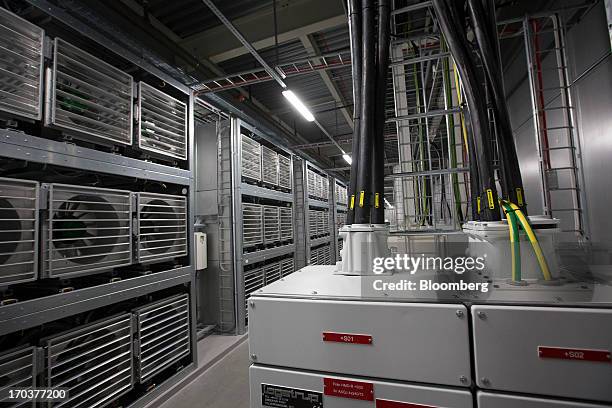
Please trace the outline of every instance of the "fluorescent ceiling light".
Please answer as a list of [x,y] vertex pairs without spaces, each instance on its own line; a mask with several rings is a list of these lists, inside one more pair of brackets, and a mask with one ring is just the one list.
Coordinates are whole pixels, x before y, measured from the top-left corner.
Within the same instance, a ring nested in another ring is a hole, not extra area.
[[394,208],[385,197],[384,200],[384,201],[388,208],[392,209]]
[[314,122],[315,120],[313,114],[309,110],[295,94],[290,90],[286,90],[281,93],[305,119],[310,122]]
[[349,154],[344,153],[342,156],[345,161],[350,165],[352,164],[352,160],[351,156],[347,155]]

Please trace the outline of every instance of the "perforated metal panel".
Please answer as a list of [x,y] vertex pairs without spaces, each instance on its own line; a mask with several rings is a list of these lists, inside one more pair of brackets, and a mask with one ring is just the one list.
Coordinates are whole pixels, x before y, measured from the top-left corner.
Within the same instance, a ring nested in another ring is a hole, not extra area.
[[279,178],[278,185],[285,188],[290,189],[292,188],[292,180],[291,163],[291,159],[281,154],[278,154],[278,158]]
[[187,111],[186,104],[156,89],[145,83],[141,82],[139,86],[138,103],[138,111],[139,117],[138,124],[139,148],[166,156],[186,160],[187,156]]
[[46,386],[54,388],[63,387],[68,389],[69,396],[67,400],[49,403],[49,407],[64,407],[77,408],[104,407],[132,388],[133,382],[132,327],[130,314],[124,314],[119,316],[104,320],[43,341],[46,355]]
[[245,135],[241,135],[241,167],[241,173],[243,177],[258,181],[262,179],[261,145],[251,138]]
[[28,281],[36,279],[38,271],[37,261],[38,257],[38,183],[29,181],[0,178],[0,285],[6,285],[18,282]]
[[267,285],[272,283],[276,281],[281,278],[281,264],[278,262],[274,262],[272,263],[264,266],[265,280],[265,284]]
[[132,141],[133,109],[133,81],[131,76],[57,37],[54,42],[54,61],[49,94],[50,102],[48,106],[50,110],[46,117],[47,124],[94,138],[97,142],[115,143],[131,145]]
[[293,212],[292,208],[283,207],[279,208],[280,220],[280,241],[287,241],[293,239]]
[[21,402],[9,401],[7,393],[9,389],[20,388],[31,388],[36,386],[36,364],[35,351],[33,347],[20,348],[22,349],[13,350],[0,354],[0,406],[9,408],[17,408],[34,407],[34,402]]
[[248,300],[251,294],[264,286],[265,278],[265,274],[264,269],[260,267],[244,272],[244,284],[245,302],[246,316],[248,319]]
[[265,146],[262,146],[262,180],[267,183],[274,185],[279,185],[279,163],[278,154],[274,151],[270,149]]
[[65,277],[90,273],[124,265],[128,265],[132,262],[131,225],[131,193],[126,191],[72,186],[52,183],[49,187],[49,209],[47,218],[43,228],[45,249],[44,254],[44,273],[50,277]]
[[187,220],[186,198],[181,196],[147,193],[137,193],[138,205],[138,262],[149,262],[175,258],[187,255],[187,233],[188,229]]
[[139,382],[145,381],[171,365],[190,353],[191,348],[190,333],[190,317],[189,298],[187,294],[182,294],[156,302],[135,310],[137,325],[135,357],[136,357],[136,375]]
[[263,243],[263,211],[261,205],[253,204],[247,204],[243,203],[242,206],[243,230],[243,246],[245,248]]
[[0,110],[36,120],[40,119],[42,115],[42,88],[44,31],[40,28],[1,7],[0,10]]
[[294,264],[294,260],[293,258],[290,258],[280,261],[281,274],[281,278],[289,275],[294,272],[294,268],[295,268]]
[[264,243],[272,243],[280,241],[280,227],[279,208],[274,206],[263,206],[264,222]]

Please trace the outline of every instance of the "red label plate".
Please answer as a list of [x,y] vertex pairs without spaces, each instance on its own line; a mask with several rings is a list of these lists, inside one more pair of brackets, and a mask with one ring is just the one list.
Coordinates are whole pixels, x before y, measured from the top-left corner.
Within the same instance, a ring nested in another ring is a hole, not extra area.
[[580,361],[603,362],[608,363],[612,361],[610,351],[606,350],[596,350],[584,349],[566,348],[552,347],[538,346],[538,354],[541,359],[553,359],[576,360]]
[[372,335],[355,334],[347,333],[323,332],[322,337],[324,342],[336,342],[343,343],[360,344],[371,345],[373,340]]
[[377,399],[376,402],[376,408],[437,408],[429,405],[425,405],[410,403]]
[[334,378],[324,378],[324,395],[329,396],[367,401],[374,401],[374,386],[372,383],[353,381],[336,379]]

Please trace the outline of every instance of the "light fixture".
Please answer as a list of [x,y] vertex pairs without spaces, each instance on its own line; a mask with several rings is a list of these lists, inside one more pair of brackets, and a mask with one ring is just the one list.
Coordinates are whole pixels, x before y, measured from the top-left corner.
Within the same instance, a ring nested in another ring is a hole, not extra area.
[[392,209],[394,208],[386,198],[384,198],[384,201],[388,208]]
[[342,156],[345,161],[350,165],[352,164],[352,160],[351,156],[347,155],[349,154],[343,153],[343,155]]
[[283,95],[293,106],[308,122],[314,122],[315,120],[314,116],[309,110],[302,102],[293,91],[289,90],[285,90],[281,92]]

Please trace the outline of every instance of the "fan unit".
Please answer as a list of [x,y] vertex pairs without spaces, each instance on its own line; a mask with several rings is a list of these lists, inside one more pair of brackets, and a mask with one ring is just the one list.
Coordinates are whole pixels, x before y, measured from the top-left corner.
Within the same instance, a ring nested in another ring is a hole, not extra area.
[[44,236],[44,274],[49,277],[68,277],[90,273],[130,264],[132,260],[131,229],[131,193],[126,191],[72,186],[52,183],[49,187],[49,205],[48,216],[43,228]]
[[283,207],[279,208],[280,220],[280,241],[287,241],[293,239],[293,215],[292,208]]
[[279,181],[279,163],[278,154],[274,151],[262,145],[262,181],[274,185],[278,185]]
[[279,154],[278,157],[278,164],[279,174],[278,185],[283,188],[290,189],[292,188],[292,180],[291,163],[291,159],[283,155]]
[[326,177],[321,177],[321,199],[326,200],[328,200],[329,192],[329,179]]
[[316,248],[312,249],[311,247],[310,256],[310,264],[314,265],[318,265],[318,258],[319,248]]
[[245,248],[257,245],[263,243],[263,219],[262,206],[255,204],[244,204],[243,202],[242,207],[243,229],[243,247]]
[[35,280],[38,272],[38,199],[38,183],[29,181],[0,178],[0,286],[20,282]]
[[294,272],[294,259],[292,258],[288,258],[283,260],[280,262],[281,273],[281,277],[284,277],[289,275]]
[[280,227],[279,208],[274,206],[263,206],[264,224],[264,243],[271,243],[278,242],[280,238]]
[[243,177],[257,181],[260,181],[262,177],[261,146],[259,143],[247,136],[241,134],[241,147],[242,145],[241,154],[241,173]]
[[50,388],[67,388],[69,397],[65,401],[49,402],[49,407],[64,407],[77,408],[104,407],[132,388],[133,382],[132,327],[130,314],[123,314],[44,340],[46,367],[46,386]]
[[318,235],[328,235],[330,231],[329,230],[329,212],[327,211],[319,211],[318,218],[318,225],[317,223],[318,231]]
[[244,272],[244,285],[245,301],[246,315],[248,319],[248,300],[251,294],[264,286],[264,270],[260,267]]
[[137,379],[141,382],[145,381],[190,353],[191,348],[190,329],[190,307],[188,295],[182,294],[145,306],[134,311],[136,318],[137,326],[135,355],[136,359],[136,371]]
[[138,112],[139,116],[138,125],[138,142],[140,148],[163,156],[172,157],[183,160],[187,160],[187,109],[184,103],[140,81],[138,97]]
[[42,89],[44,31],[38,27],[0,7],[0,110],[28,118],[37,120],[41,119]]
[[310,237],[316,237],[318,233],[318,227],[317,229],[318,219],[318,211],[313,209],[309,209],[308,213],[308,217]]
[[170,259],[187,255],[187,215],[186,198],[181,196],[147,193],[137,193],[138,211],[138,261],[142,263]]
[[36,386],[36,365],[35,350],[32,346],[24,348],[13,350],[0,354],[0,406],[10,408],[34,407],[34,402],[19,402],[8,399],[8,390],[19,388],[32,388]]
[[59,129],[73,131],[92,141],[102,143],[131,145],[132,139],[133,89],[131,76],[85,52],[57,37],[54,42],[54,61],[52,74],[50,78],[46,123]]
[[307,185],[308,195],[311,197],[316,197],[316,189],[317,191],[316,184],[316,178],[317,174],[312,171],[311,169],[307,169]]
[[268,285],[280,279],[281,277],[281,266],[279,262],[274,262],[265,266],[264,267],[265,281],[265,285]]

